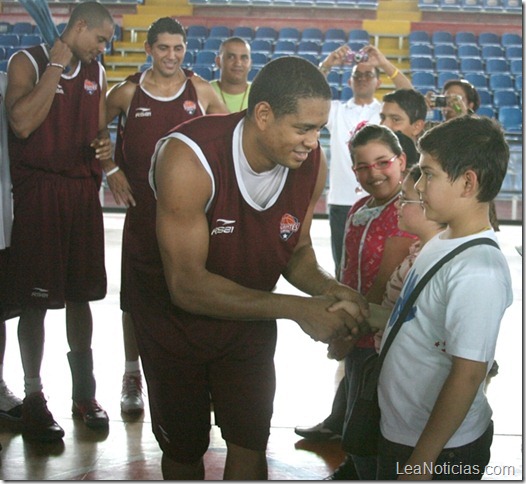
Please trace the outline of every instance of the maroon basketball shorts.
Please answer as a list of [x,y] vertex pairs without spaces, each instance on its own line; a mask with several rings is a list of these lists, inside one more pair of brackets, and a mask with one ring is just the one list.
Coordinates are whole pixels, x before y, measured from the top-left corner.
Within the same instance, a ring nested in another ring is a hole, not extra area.
[[107,284],[104,260],[104,234],[102,213],[96,183],[92,178],[73,179],[55,175],[40,175],[14,191],[14,218],[9,273],[12,286],[10,290],[10,300],[23,306],[34,306],[51,309],[64,307],[64,301],[85,302],[104,298]]
[[[271,321],[226,321],[195,317],[183,312],[178,314],[171,302],[166,288],[158,288],[156,296],[153,282],[156,278],[148,277],[141,291],[143,299],[140,304],[134,295],[132,302],[132,316],[148,388],[153,430],[163,452],[178,463],[194,463],[202,457],[208,448],[211,419],[211,400],[213,404],[215,421],[226,441],[250,450],[265,451],[268,442],[275,390],[274,356],[276,341],[276,323]],[[161,272],[159,282],[165,282]]]

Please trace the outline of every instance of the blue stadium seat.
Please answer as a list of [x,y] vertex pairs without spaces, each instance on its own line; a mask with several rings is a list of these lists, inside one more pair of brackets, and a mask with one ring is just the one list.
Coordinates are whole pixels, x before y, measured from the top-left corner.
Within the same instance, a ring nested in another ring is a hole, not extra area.
[[198,38],[204,41],[208,36],[209,31],[207,27],[203,25],[190,25],[187,29],[187,38]]
[[469,72],[484,73],[484,64],[482,60],[478,57],[468,57],[460,59],[460,71],[465,74]]
[[254,37],[254,31],[252,27],[240,26],[234,28],[232,35],[238,37],[242,38],[250,42]]
[[501,0],[483,0],[483,7],[486,12],[492,12],[503,13],[503,9]]
[[256,76],[260,69],[260,67],[252,67],[248,74],[247,79],[249,82],[253,81],[254,77]]
[[506,89],[513,90],[514,88],[514,81],[510,74],[501,73],[499,74],[494,74],[489,77],[489,88],[492,90],[502,90]]
[[320,44],[314,41],[303,40],[298,43],[297,47],[297,51],[295,51],[299,54],[306,53],[320,54]]
[[477,43],[477,39],[476,34],[470,31],[460,31],[455,34],[455,42],[457,46],[468,44],[471,44],[476,45]]
[[493,97],[489,90],[486,88],[477,88],[477,91],[479,95],[481,105],[492,105],[493,103]]
[[148,69],[152,66],[151,62],[146,62],[139,66],[139,71],[142,72],[143,72]]
[[256,39],[251,42],[250,41],[251,51],[251,52],[255,53],[256,52],[263,53],[268,55],[272,53],[273,47],[271,41],[262,39]]
[[2,60],[6,59],[7,51],[5,47],[0,47],[0,60]]
[[480,0],[461,0],[461,7],[463,11],[468,12],[482,12],[483,10],[482,1]]
[[202,49],[202,40],[198,38],[187,38],[187,51],[196,52]]
[[[485,74],[480,72],[467,72],[464,76],[465,80],[471,83],[477,90],[481,88],[486,90],[488,87],[488,82],[487,78]],[[461,68],[462,70],[462,63]]]
[[340,98],[340,90],[334,85],[330,85],[332,96],[332,100],[339,100]]
[[326,56],[338,48],[342,46],[345,42],[335,41],[325,41],[322,45],[321,50],[321,54],[322,56]]
[[271,53],[270,50],[268,53],[260,52],[256,52],[252,51],[251,54],[252,66],[255,67],[259,68],[265,65],[268,61],[269,55],[270,57]]
[[439,57],[456,57],[456,49],[454,45],[452,44],[438,44],[434,46],[434,52],[435,60]]
[[183,66],[188,68],[193,66],[195,62],[195,55],[193,51],[186,50],[185,55],[183,61]]
[[501,39],[501,45],[506,46],[504,47],[513,45],[516,46],[521,46],[522,48],[522,36],[518,34],[512,33],[503,33]]
[[324,35],[322,31],[318,28],[307,28],[302,31],[300,39],[302,41],[313,41],[317,43],[318,43],[318,45],[322,43]]
[[215,65],[216,51],[200,50],[195,55],[195,66],[202,66],[209,67],[213,68]]
[[431,40],[434,45],[446,43],[447,44],[454,44],[454,39],[453,34],[447,31],[436,31],[432,33],[432,35]]
[[342,72],[342,80],[341,82],[342,86],[346,86],[350,84],[349,83],[352,73],[352,69],[349,68]]
[[212,68],[204,66],[195,65],[192,70],[198,75],[202,77],[204,79],[209,81],[214,79]]
[[6,33],[8,34],[0,34],[0,46],[16,46],[20,45],[20,36],[16,34]]
[[223,40],[231,36],[231,31],[229,27],[222,25],[218,25],[216,26],[212,26],[209,31],[208,38],[217,38]]
[[499,35],[492,32],[481,32],[478,37],[478,42],[479,46],[490,45],[501,45]]
[[266,26],[261,26],[256,29],[254,38],[257,39],[262,39],[267,40],[274,41],[277,39],[278,33],[274,28]]
[[523,75],[522,73],[520,74],[515,75],[514,82],[515,90],[519,92],[522,99],[522,87]]
[[286,40],[299,41],[300,36],[301,34],[299,30],[299,29],[292,27],[284,27],[279,30],[278,35],[278,40]]
[[505,47],[505,53],[506,57],[508,60],[517,59],[522,59],[523,57],[523,50],[521,46],[511,45]]
[[465,44],[463,45],[459,45],[457,49],[457,55],[460,59],[468,57],[480,57],[480,50],[478,46],[476,45],[469,44]]
[[216,52],[218,52],[222,42],[222,38],[210,37],[204,41],[203,48],[204,50],[208,50]]
[[1,60],[0,63],[0,71],[5,72],[7,72],[8,60]]
[[348,36],[348,41],[351,42],[362,42],[366,44],[370,44],[370,37],[368,31],[367,31],[363,29],[351,29]]
[[499,109],[498,114],[498,119],[501,124],[503,128],[506,132],[513,132],[522,133],[523,122],[522,117],[522,109],[518,107],[508,106],[504,106]]
[[274,53],[293,54],[296,52],[296,43],[292,41],[284,40],[279,40],[275,43],[274,48]]
[[499,109],[504,106],[519,106],[517,96],[514,91],[506,90],[493,90],[493,102],[495,107]]
[[10,22],[6,21],[0,21],[0,34],[9,33],[11,33],[13,25]]
[[448,81],[454,79],[458,79],[461,77],[459,71],[444,71],[440,72],[437,72],[437,85],[439,88],[443,86]]
[[431,43],[431,39],[429,34],[425,31],[417,30],[410,32],[408,38],[409,42],[409,46],[410,45],[418,43]]
[[487,74],[506,72],[509,72],[509,66],[508,61],[504,59],[495,58],[491,58],[486,60],[485,70]]
[[33,46],[41,44],[43,40],[40,35],[36,34],[29,34],[25,35],[20,36],[20,47],[24,48]]
[[341,73],[335,70],[331,70],[327,75],[327,81],[329,85],[333,85],[340,86],[342,78]]
[[[457,58],[452,56],[445,56],[443,57],[437,57],[435,63],[435,69],[438,73],[444,71],[458,71],[460,68],[459,62]],[[435,48],[436,50],[436,45]]]
[[417,56],[410,58],[410,65],[411,71],[434,71],[434,63],[432,57],[428,56]]
[[505,52],[503,47],[495,45],[484,45],[481,50],[481,54],[483,59],[496,58],[505,58]]
[[512,59],[510,62],[510,71],[512,75],[522,74],[523,70],[523,63],[522,59]]
[[423,71],[418,72],[414,72],[411,76],[411,81],[413,85],[417,90],[425,88],[426,92],[430,90],[436,90],[436,79],[434,73]]
[[502,5],[504,10],[508,13],[522,13],[522,2],[519,0],[502,0]]
[[423,55],[424,56],[432,56],[433,54],[433,48],[430,44],[426,44],[422,43],[423,44],[414,44],[410,45],[409,49],[409,53],[410,57],[415,56]]
[[340,93],[340,100],[345,101],[349,100],[353,95],[353,92],[351,87],[347,85],[343,87]]
[[11,33],[16,34],[22,35],[31,34],[33,33],[34,27],[30,22],[23,21],[19,21],[19,22],[14,23]]
[[330,41],[337,41],[343,43],[347,40],[347,35],[343,29],[339,28],[330,28],[326,30],[324,40],[325,42]]
[[477,109],[476,113],[480,116],[486,116],[491,118],[495,118],[495,110],[490,106],[486,105],[482,105]]
[[439,0],[418,0],[418,6],[419,10],[426,11],[438,11],[440,7],[440,3]]
[[284,52],[283,52],[274,52],[271,56],[270,60],[274,60],[278,58],[285,57],[286,57],[292,54]]
[[367,45],[368,45],[365,41],[361,40],[362,41],[349,41],[347,44],[351,50],[356,52],[360,50]]
[[439,3],[439,10],[444,11],[460,11],[461,7],[461,5],[460,0],[440,0]]
[[320,59],[319,55],[313,53],[307,52],[301,52],[303,53],[298,52],[297,55],[302,58],[318,66]]

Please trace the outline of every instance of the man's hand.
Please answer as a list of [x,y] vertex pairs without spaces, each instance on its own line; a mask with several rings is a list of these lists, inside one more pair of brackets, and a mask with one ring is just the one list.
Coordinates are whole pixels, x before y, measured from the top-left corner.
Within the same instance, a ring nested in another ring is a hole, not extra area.
[[99,136],[90,143],[90,145],[95,151],[95,157],[100,160],[106,160],[112,158],[113,153],[112,152],[112,144],[110,138],[106,136]]
[[132,192],[126,177],[122,170],[118,170],[112,174],[107,177],[108,184],[116,202],[118,206],[122,204],[127,207],[131,206],[135,207],[136,205]]
[[329,359],[333,359],[337,361],[340,361],[346,357],[353,349],[357,340],[354,336],[347,336],[346,337],[333,339],[329,342],[327,350],[327,356]]

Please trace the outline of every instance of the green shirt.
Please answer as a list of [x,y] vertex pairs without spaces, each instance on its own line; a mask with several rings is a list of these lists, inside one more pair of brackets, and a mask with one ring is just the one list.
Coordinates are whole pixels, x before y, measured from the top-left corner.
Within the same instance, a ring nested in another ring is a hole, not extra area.
[[218,80],[211,80],[210,83],[215,91],[226,105],[228,109],[231,113],[240,111],[247,108],[248,104],[248,99],[251,85],[249,82],[245,92],[238,94],[230,94],[225,92],[220,89]]

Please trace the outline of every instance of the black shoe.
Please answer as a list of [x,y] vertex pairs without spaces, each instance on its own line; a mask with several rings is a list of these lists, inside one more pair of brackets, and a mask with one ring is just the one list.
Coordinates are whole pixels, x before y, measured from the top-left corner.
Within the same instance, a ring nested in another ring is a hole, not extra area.
[[73,401],[72,410],[72,414],[74,418],[81,418],[87,427],[94,429],[107,429],[109,425],[109,418],[106,412],[98,403],[94,398],[89,400],[77,401]]
[[360,480],[359,478],[352,459],[350,456],[347,456],[345,460],[334,472],[334,473],[324,479],[325,480]]
[[56,422],[47,407],[45,398],[41,391],[30,395],[25,398],[23,402],[22,412],[23,426],[22,434],[25,439],[44,442],[53,442],[61,439],[64,435],[64,431]]
[[308,440],[317,441],[324,441],[336,439],[340,439],[341,435],[324,426],[323,422],[312,427],[295,427],[294,431],[298,435]]

